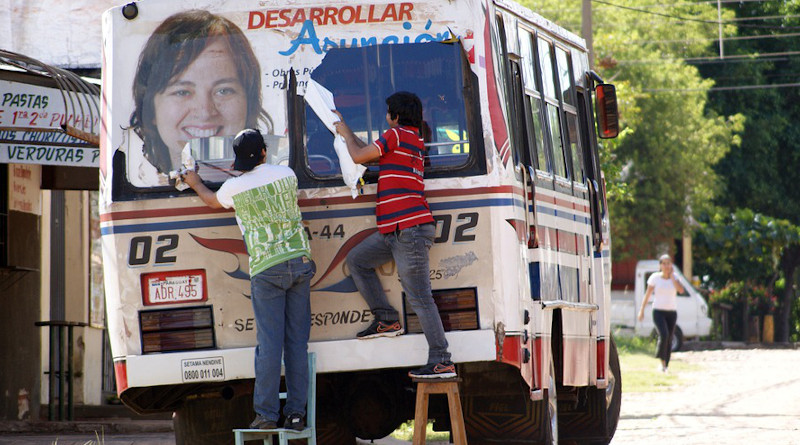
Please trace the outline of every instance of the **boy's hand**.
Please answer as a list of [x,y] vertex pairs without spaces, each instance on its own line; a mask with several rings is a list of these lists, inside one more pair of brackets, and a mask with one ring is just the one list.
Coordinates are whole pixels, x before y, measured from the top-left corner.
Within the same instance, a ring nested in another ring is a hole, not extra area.
[[336,110],[331,110],[339,119],[339,121],[332,123],[335,127],[338,134],[345,136],[349,133],[351,133],[351,131],[347,125],[344,121],[341,113]]
[[188,171],[182,175],[181,179],[188,185],[193,188],[198,184],[203,182],[198,174],[194,171]]

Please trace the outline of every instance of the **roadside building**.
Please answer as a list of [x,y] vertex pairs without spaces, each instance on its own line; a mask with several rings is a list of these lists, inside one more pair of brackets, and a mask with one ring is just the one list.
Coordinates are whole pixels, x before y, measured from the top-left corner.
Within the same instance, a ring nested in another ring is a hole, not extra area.
[[[37,419],[48,415],[47,407],[67,403],[68,369],[73,380],[72,399],[76,405],[100,405],[113,391],[113,371],[105,340],[99,221],[97,211],[100,120],[101,14],[106,9],[124,3],[118,1],[0,0],[0,65],[0,304],[0,420]],[[48,324],[73,326],[52,328]],[[67,337],[71,329],[71,349]],[[58,333],[64,334],[60,346]],[[49,414],[59,415],[57,408]]]

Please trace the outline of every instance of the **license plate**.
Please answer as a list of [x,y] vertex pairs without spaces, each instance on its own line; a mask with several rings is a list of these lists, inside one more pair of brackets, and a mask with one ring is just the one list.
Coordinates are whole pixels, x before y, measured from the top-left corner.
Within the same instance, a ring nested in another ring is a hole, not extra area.
[[144,295],[144,301],[145,305],[163,304],[204,301],[206,300],[206,287],[204,271],[200,270],[194,271],[164,272],[146,274],[142,276]]
[[186,359],[181,361],[182,382],[208,381],[223,381],[225,377],[223,357],[207,357],[205,358]]

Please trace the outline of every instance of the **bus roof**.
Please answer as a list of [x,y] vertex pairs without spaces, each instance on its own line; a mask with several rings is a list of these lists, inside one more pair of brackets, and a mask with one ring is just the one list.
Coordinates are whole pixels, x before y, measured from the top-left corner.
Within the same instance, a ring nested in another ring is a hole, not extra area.
[[513,13],[557,37],[570,43],[585,51],[586,47],[585,39],[569,31],[557,24],[545,18],[514,1],[510,0],[493,0],[496,5],[508,11]]

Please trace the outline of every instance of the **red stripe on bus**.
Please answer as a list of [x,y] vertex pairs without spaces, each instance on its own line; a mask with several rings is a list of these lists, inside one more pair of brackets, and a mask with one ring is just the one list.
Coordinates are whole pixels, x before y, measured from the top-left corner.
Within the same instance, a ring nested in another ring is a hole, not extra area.
[[[106,213],[100,215],[101,222],[117,221],[121,220],[180,216],[210,214],[234,213],[233,209],[212,209],[205,206],[194,207],[125,211]],[[426,191],[426,199],[436,198],[488,194],[499,194],[510,193],[524,196],[523,188],[512,186],[499,186],[495,187],[483,187],[463,189],[447,189]],[[328,205],[355,204],[369,202],[375,202],[375,194],[362,195],[354,199],[348,196],[312,199],[302,199],[298,201],[301,208]]]
[[116,221],[130,219],[136,219],[179,216],[193,215],[210,214],[233,213],[233,209],[212,209],[206,206],[199,207],[174,208],[166,209],[140,210],[105,213],[100,215],[100,222]]

